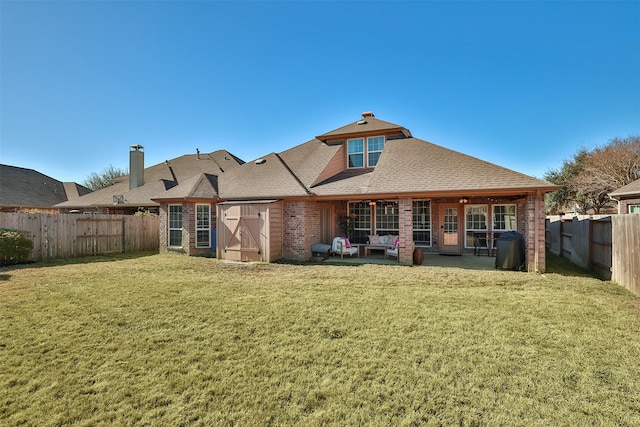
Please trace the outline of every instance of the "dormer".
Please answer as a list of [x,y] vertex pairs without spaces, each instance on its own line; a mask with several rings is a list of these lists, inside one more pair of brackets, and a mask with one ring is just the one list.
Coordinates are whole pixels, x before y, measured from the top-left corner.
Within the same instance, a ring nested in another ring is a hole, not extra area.
[[371,168],[375,167],[384,149],[385,142],[389,140],[410,138],[411,134],[409,130],[401,126],[377,119],[371,110],[362,113],[360,120],[316,137],[318,139],[329,145],[343,145],[343,160],[345,169]]
[[401,126],[377,119],[371,111],[362,112],[361,118],[357,121],[319,136],[315,137],[328,145],[341,147],[312,185],[317,184],[344,171],[349,170],[366,172],[372,170],[377,164],[384,150],[386,142],[391,140],[411,138],[412,136],[409,130]]

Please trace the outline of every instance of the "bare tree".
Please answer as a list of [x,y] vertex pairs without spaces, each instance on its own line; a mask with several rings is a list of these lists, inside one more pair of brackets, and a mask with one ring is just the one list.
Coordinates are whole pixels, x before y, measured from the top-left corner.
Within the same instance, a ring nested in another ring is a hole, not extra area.
[[612,139],[607,145],[588,151],[583,148],[578,151],[573,160],[564,162],[563,166],[559,171],[551,170],[545,176],[546,180],[559,185],[564,185],[562,189],[547,196],[547,209],[551,214],[560,211],[573,202],[581,213],[586,213],[591,210],[597,214],[611,202],[608,193],[640,178],[640,136],[630,136],[622,139],[618,138]]
[[81,183],[86,187],[94,191],[113,185],[113,180],[129,173],[126,169],[120,169],[116,168],[112,165],[108,166],[99,173],[94,172],[88,175],[88,177]]

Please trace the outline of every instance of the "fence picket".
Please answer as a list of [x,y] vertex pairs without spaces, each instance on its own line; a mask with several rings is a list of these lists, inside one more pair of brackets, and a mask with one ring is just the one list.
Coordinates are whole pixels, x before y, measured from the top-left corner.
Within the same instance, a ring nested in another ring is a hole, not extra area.
[[104,215],[85,216],[74,214],[54,214],[0,213],[0,228],[6,228],[27,231],[34,244],[31,259],[37,261],[59,258],[67,258],[85,255],[96,255],[114,253],[129,253],[153,251],[159,250],[159,216]]

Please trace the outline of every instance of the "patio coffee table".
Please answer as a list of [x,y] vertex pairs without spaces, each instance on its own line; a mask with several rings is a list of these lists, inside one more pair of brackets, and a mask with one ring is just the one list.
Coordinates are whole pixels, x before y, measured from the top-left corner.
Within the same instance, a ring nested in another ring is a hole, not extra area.
[[383,255],[385,251],[390,248],[389,246],[377,245],[366,245],[364,246],[365,256],[367,256],[371,254],[369,253],[373,250],[379,250],[383,251]]

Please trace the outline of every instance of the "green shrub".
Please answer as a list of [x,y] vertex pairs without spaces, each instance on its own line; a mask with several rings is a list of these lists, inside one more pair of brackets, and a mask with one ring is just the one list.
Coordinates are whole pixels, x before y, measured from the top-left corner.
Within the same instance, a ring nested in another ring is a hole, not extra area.
[[0,229],[0,265],[18,264],[27,261],[30,253],[33,247],[33,242],[28,236],[28,232],[6,229]]

